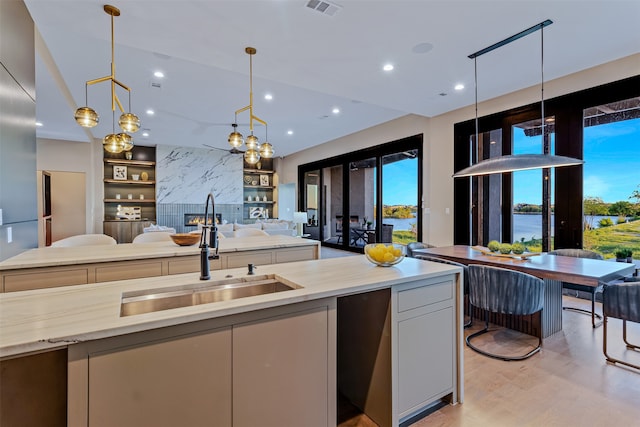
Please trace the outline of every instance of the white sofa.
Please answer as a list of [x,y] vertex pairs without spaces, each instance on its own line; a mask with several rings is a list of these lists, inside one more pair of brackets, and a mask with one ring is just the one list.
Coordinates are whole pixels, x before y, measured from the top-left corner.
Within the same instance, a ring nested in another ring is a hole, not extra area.
[[230,223],[218,225],[218,232],[222,234],[226,237],[234,237],[234,231],[244,228],[253,228],[265,231],[268,235],[277,235],[296,236],[295,224],[293,222],[289,221],[273,219],[267,219],[263,220],[257,220],[256,223],[250,224],[244,224]]

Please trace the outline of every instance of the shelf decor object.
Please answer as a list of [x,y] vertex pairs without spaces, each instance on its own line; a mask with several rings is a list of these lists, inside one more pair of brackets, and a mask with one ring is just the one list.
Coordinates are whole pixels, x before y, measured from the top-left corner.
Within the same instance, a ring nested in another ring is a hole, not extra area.
[[[133,139],[127,132],[134,133],[140,128],[140,120],[135,114],[131,113],[131,89],[116,79],[115,72],[114,45],[114,17],[120,16],[120,10],[112,5],[104,5],[103,8],[106,13],[111,16],[111,74],[107,76],[87,81],[85,84],[85,102],[86,106],[78,108],[75,113],[75,120],[81,126],[89,128],[95,127],[99,121],[99,117],[96,111],[92,108],[88,106],[88,86],[107,81],[111,81],[112,133],[107,135],[103,139],[103,145],[105,150],[111,153],[120,153],[123,151],[130,151],[133,147]],[[123,107],[116,93],[116,85],[127,91],[129,99],[129,111],[125,112]],[[115,134],[115,113],[116,105],[118,106],[122,114],[119,119],[118,123],[123,132]]]
[[[545,152],[541,154],[530,154],[506,155],[482,160],[475,164],[454,173],[453,178],[476,176],[509,172],[515,171],[577,165],[583,164],[584,160],[563,156],[550,155],[545,147]],[[510,43],[536,31],[540,30],[541,34],[541,119],[540,123],[541,135],[545,137],[544,93],[544,28],[554,22],[548,19],[492,45],[470,55],[469,58],[474,60],[475,88],[475,144],[479,143],[478,119],[477,62],[478,57]]]
[[115,165],[113,167],[113,179],[116,180],[127,180],[127,166]]
[[[232,124],[233,130],[228,139],[229,144],[235,149],[239,149],[244,142],[247,149],[244,153],[244,158],[246,162],[252,165],[256,165],[261,158],[272,158],[274,153],[273,147],[267,140],[267,123],[263,120],[254,115],[253,108],[252,73],[252,57],[257,52],[255,48],[246,46],[245,51],[249,56],[250,62],[250,101],[248,105],[240,109],[235,112],[235,122]],[[250,117],[249,124],[251,133],[244,141],[242,135],[237,130],[237,114],[249,110]],[[253,124],[254,120],[265,126],[265,141],[260,145],[258,139],[253,133]]]

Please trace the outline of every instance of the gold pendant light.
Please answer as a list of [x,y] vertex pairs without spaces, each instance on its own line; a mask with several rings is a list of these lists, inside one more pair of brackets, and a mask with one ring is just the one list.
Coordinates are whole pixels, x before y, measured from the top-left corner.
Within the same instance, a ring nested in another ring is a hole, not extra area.
[[[120,16],[120,10],[113,6],[104,4],[103,8],[106,13],[111,16],[111,75],[87,81],[85,84],[85,102],[88,106],[88,86],[107,81],[111,82],[112,133],[103,138],[103,145],[105,150],[111,153],[119,153],[123,151],[130,151],[134,146],[132,137],[125,132],[129,132],[133,133],[140,129],[140,119],[134,114],[130,112],[131,108],[131,92],[130,88],[118,81],[115,75],[114,40],[114,17]],[[91,128],[96,126],[99,122],[99,117],[96,111],[90,107],[86,106],[77,109],[75,113],[75,119],[80,126]],[[129,100],[129,112],[125,112],[123,107],[116,93],[116,84],[128,92]],[[115,110],[117,104],[122,114],[117,122],[124,133],[115,134]]]
[[[252,72],[252,56],[257,52],[255,48],[246,46],[245,51],[249,56],[250,60],[250,104],[240,109],[235,112],[235,121],[232,125],[234,131],[228,136],[228,141],[231,146],[236,149],[240,148],[244,142],[247,149],[244,154],[245,161],[250,164],[255,164],[259,161],[261,157],[266,158],[272,158],[274,153],[272,145],[266,141],[260,145],[258,137],[253,134],[253,122],[254,120],[264,125],[266,135],[267,123],[254,115],[253,110]],[[237,130],[237,115],[249,109],[250,117],[249,123],[251,134],[244,141],[242,135]]]

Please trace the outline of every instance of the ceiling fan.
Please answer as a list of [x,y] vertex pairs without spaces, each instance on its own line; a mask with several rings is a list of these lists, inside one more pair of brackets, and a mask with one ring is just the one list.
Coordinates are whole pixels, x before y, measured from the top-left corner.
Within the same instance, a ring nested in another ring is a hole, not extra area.
[[219,150],[222,151],[227,152],[231,154],[243,154],[246,152],[233,147],[229,148],[225,148],[215,147],[211,145],[202,143],[202,145],[211,149]]

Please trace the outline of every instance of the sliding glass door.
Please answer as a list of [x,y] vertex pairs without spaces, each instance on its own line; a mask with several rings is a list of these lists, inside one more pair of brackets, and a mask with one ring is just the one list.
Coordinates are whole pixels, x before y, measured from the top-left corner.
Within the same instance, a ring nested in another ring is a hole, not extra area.
[[[300,184],[299,209],[307,212],[307,217],[316,221],[307,225],[305,229],[310,238],[321,240],[326,245],[359,252],[368,243],[405,243],[421,240],[422,231],[421,210],[421,196],[422,134],[405,139],[301,166],[298,175]],[[309,200],[315,200],[313,193],[317,194],[317,205],[309,205]]]

